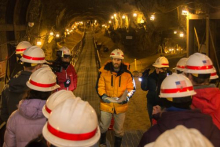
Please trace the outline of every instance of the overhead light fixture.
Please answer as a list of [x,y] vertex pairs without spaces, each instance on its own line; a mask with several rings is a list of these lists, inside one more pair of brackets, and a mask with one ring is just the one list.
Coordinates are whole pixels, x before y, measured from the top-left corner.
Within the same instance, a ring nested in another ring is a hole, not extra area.
[[174,31],[174,34],[177,34],[177,31]]
[[115,17],[118,15],[115,13],[114,16]]
[[182,11],[182,15],[188,15],[189,12],[187,10],[183,9]]
[[37,46],[41,46],[42,44],[42,43],[39,39],[37,42]]
[[34,22],[28,22],[28,26],[31,27],[35,26],[34,25]]
[[111,21],[108,22],[111,23]]
[[133,17],[137,17],[137,13],[133,13]]
[[124,15],[123,14],[122,19],[125,19],[127,17]]
[[111,19],[114,19],[114,16],[111,16]]
[[180,37],[184,37],[184,33],[181,32],[179,35]]
[[153,13],[150,17],[150,20],[153,21],[155,20],[155,15]]
[[59,38],[60,36],[60,34],[56,34],[56,37]]

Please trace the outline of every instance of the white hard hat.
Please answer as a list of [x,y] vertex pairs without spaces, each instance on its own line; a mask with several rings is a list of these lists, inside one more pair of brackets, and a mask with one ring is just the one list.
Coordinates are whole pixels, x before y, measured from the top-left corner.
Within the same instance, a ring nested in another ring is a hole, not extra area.
[[178,125],[178,126],[172,129],[166,131],[159,136],[156,140],[156,141],[146,145],[143,147],[214,147],[212,143],[199,131],[197,129],[191,128],[186,128],[186,127],[182,125]]
[[40,48],[36,46],[33,46],[24,51],[23,55],[21,59],[22,62],[31,63],[46,63],[45,56],[45,55],[44,51]]
[[161,57],[157,58],[157,60],[155,62],[152,66],[159,68],[168,67],[169,67],[169,62],[167,58],[165,57]]
[[213,67],[213,71],[210,76],[210,79],[213,80],[214,79],[218,79],[219,77],[216,72],[216,70],[214,66]]
[[82,100],[80,100],[82,99],[78,97],[74,99],[67,99],[63,102],[61,103],[53,109],[53,111],[50,115],[48,121],[43,128],[43,132],[42,132],[45,139],[52,144],[56,146],[69,147],[88,147],[93,145],[97,143],[100,137],[100,133],[97,116],[95,110],[91,107],[89,103]]
[[60,87],[60,86],[56,84],[56,75],[48,68],[39,68],[38,70],[34,71],[31,75],[29,79],[30,80],[26,82],[28,83],[26,83],[29,88],[37,91],[52,91]]
[[164,98],[172,98],[185,97],[194,95],[197,93],[194,90],[193,86],[190,80],[185,76],[181,74],[172,73],[174,74],[171,75],[166,77],[163,81],[161,85],[160,93],[159,97]]
[[45,117],[48,118],[49,116],[49,115],[56,106],[67,99],[71,98],[75,98],[75,94],[74,96],[73,92],[65,90],[61,90],[59,91],[58,91],[54,93],[47,99],[46,103],[42,109],[42,111]]
[[32,46],[28,41],[23,41],[19,43],[16,47],[16,54],[23,54],[24,51],[28,48]]
[[188,59],[189,58],[181,58],[177,63],[176,67],[175,68],[175,69],[180,71],[184,71],[186,64],[186,63]]
[[195,53],[189,57],[187,61],[185,70],[184,71],[185,73],[189,73],[204,74],[209,74],[213,72],[213,64],[210,58],[206,55],[199,53]]
[[123,54],[122,50],[118,49],[116,49],[112,51],[110,55],[111,59],[112,58],[124,59],[124,52]]
[[40,67],[43,68],[47,68],[51,70],[51,67],[49,65],[45,64],[44,64]]
[[71,55],[71,54],[70,50],[66,47],[63,47],[58,50],[62,51],[63,55]]

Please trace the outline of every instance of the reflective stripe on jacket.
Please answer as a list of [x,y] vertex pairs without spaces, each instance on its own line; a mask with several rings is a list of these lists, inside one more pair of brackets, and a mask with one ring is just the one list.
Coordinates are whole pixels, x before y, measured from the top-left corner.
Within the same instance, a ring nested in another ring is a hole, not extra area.
[[[107,95],[109,97],[116,97],[120,98],[127,89],[128,93],[127,97],[130,98],[131,98],[135,91],[135,83],[133,77],[131,73],[128,69],[128,66],[123,63],[122,64],[118,73],[114,72],[112,62],[107,62],[107,64],[103,66],[100,70],[100,74],[98,80],[98,86],[97,88],[99,96],[102,97],[103,95]],[[100,103],[100,110],[112,113],[117,113],[115,114],[127,112],[126,111],[129,105],[127,103],[123,104],[113,103],[106,103],[102,101]]]

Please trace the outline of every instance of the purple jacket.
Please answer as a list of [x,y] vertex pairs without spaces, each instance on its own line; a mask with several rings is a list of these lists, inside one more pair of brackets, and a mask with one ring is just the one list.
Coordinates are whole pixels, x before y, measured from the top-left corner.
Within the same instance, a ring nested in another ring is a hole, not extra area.
[[220,147],[220,130],[213,124],[212,119],[209,115],[202,114],[200,110],[196,109],[196,110],[175,111],[170,111],[162,113],[162,114],[158,120],[156,125],[152,126],[148,131],[144,133],[142,137],[138,147],[143,147],[147,144],[155,141],[161,134],[167,130],[173,129],[174,128],[178,125],[182,125],[188,128],[194,128],[200,131],[204,136],[208,138],[215,147]]
[[43,127],[46,122],[46,118],[44,116],[42,112],[42,108],[45,104],[46,100],[34,99],[28,99],[24,100],[21,100],[19,103],[18,110],[14,111],[11,115],[8,120],[5,134],[4,139],[4,143],[3,147],[25,147],[28,142],[35,138],[40,134],[41,134],[42,130]]

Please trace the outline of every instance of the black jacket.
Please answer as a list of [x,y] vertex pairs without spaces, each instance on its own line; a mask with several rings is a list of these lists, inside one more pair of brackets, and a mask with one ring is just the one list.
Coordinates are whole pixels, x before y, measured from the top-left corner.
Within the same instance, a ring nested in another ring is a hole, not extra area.
[[26,86],[26,82],[28,81],[31,74],[31,72],[25,71],[20,71],[19,73],[12,78],[4,88],[2,92],[1,103],[1,118],[3,121],[7,121],[12,112],[16,110],[19,102],[23,97],[26,92],[29,88]]

